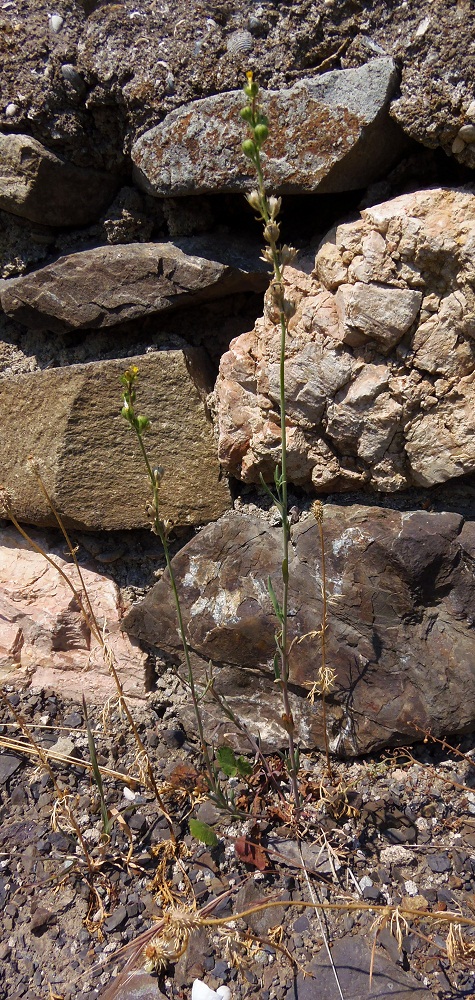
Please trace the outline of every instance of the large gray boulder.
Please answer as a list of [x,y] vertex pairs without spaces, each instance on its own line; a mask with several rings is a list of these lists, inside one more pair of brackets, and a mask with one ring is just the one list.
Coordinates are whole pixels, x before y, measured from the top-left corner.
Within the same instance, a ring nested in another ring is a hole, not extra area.
[[[380,57],[359,68],[327,73],[318,78],[300,80],[289,89],[262,92],[262,102],[273,127],[264,155],[266,182],[271,190],[288,193],[344,191],[363,187],[381,175],[396,159],[404,145],[403,135],[391,121],[387,112],[388,102],[397,85],[397,71],[391,59]],[[243,105],[243,92],[236,91],[205,98],[171,112],[162,123],[139,137],[132,150],[136,180],[147,192],[157,195],[185,195],[209,192],[239,192],[248,190],[255,181],[254,172],[240,150],[245,129],[239,113]]]
[[[324,512],[327,598],[328,602],[327,661],[337,677],[328,701],[328,737],[333,753],[349,756],[420,739],[425,729],[437,736],[467,732],[475,725],[475,580],[473,572],[475,525],[456,514],[419,511],[409,513],[358,506],[344,508],[328,505]],[[280,530],[258,517],[246,517],[233,512],[206,528],[176,555],[173,564],[197,677],[203,677],[210,662],[214,665],[215,685],[268,748],[286,744],[281,724],[282,704],[273,671],[276,621],[266,585],[270,575],[278,597],[281,591]],[[322,623],[322,578],[319,530],[312,516],[293,527],[290,562],[289,632],[291,701],[301,745],[323,748],[321,700],[312,705],[305,697],[317,680],[322,651],[317,633]],[[173,602],[166,574],[124,620],[128,634],[158,647],[178,665],[182,660]],[[233,729],[214,704],[205,705],[205,729],[210,738],[230,740]],[[189,706],[183,706],[183,717],[193,726]]]

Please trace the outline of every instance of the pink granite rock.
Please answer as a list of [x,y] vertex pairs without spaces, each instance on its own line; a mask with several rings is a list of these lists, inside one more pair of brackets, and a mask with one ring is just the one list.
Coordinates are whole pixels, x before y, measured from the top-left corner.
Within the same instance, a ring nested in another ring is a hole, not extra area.
[[[97,704],[118,692],[104,660],[101,645],[96,641],[82,615],[77,600],[60,573],[51,566],[40,553],[34,551],[12,526],[0,530],[0,682],[31,682],[34,687],[52,686],[66,696],[84,696]],[[86,566],[82,571],[89,598],[100,627],[105,629],[108,642],[116,659],[118,672],[127,696],[143,698],[145,694],[145,656],[136,643],[121,631],[121,622],[124,611],[118,587],[111,579]],[[67,575],[75,587],[80,590],[80,584],[71,559],[65,555],[66,545],[61,537],[31,529],[31,536]]]
[[[289,481],[321,492],[367,486],[390,493],[412,485],[429,486],[475,470],[475,294],[474,290],[475,196],[472,190],[437,189],[412,193],[364,210],[361,219],[333,230],[319,248],[313,274],[287,268],[287,295],[298,307],[290,324],[285,371],[287,407]],[[223,357],[216,386],[220,460],[230,473],[247,482],[258,482],[260,474],[270,480],[280,454],[279,397],[279,336],[267,310],[253,331],[234,340]]]

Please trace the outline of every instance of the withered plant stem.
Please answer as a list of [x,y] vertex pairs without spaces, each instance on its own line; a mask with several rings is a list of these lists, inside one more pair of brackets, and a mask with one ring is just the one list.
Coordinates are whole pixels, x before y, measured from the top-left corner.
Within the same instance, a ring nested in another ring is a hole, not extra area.
[[53,770],[48,760],[47,755],[42,747],[36,741],[23,717],[9,701],[4,691],[0,687],[0,697],[7,709],[11,712],[18,726],[40,760],[43,767],[47,772],[52,782],[58,804],[63,805],[63,809],[68,821],[73,829],[83,852],[89,872],[92,874],[95,870],[94,863],[90,855],[88,848],[73,812],[68,806],[66,810],[63,804],[66,797],[66,792],[59,787]]

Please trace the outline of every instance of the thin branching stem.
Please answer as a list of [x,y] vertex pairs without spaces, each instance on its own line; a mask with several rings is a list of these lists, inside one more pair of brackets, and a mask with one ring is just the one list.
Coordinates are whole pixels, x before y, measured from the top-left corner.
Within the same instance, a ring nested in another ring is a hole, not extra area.
[[289,654],[288,631],[290,526],[288,515],[286,407],[285,373],[286,347],[289,317],[292,313],[291,303],[285,300],[283,277],[284,264],[292,259],[293,251],[286,247],[281,250],[277,244],[280,233],[280,227],[276,220],[280,209],[280,199],[268,198],[265,187],[261,156],[261,148],[268,136],[267,120],[260,110],[258,100],[259,90],[251,73],[247,73],[248,83],[243,89],[249,104],[240,113],[249,126],[252,137],[244,142],[242,148],[254,165],[257,177],[258,190],[250,194],[247,199],[252,207],[257,210],[263,223],[264,237],[269,249],[263,253],[273,268],[271,287],[272,302],[277,312],[280,329],[279,376],[279,401],[281,440],[281,455],[280,474],[276,477],[277,503],[281,515],[282,527],[282,596],[279,618],[280,628],[276,638],[280,659],[280,683],[284,711],[282,720],[288,737],[289,771],[297,819],[301,811],[301,800],[298,782],[299,761],[295,740],[295,730],[289,695]]
[[163,547],[176,613],[179,632],[184,654],[187,673],[187,679],[191,695],[200,741],[200,747],[207,774],[207,778],[211,793],[220,807],[228,810],[229,804],[218,782],[205,736],[198,695],[196,688],[188,643],[182,613],[180,600],[168,544],[168,536],[171,525],[160,516],[159,491],[163,471],[160,467],[153,469],[144,444],[143,435],[150,425],[149,419],[136,415],[135,408],[135,394],[134,383],[139,370],[132,366],[121,379],[125,388],[123,414],[130,424],[137,437],[147,472],[152,493],[151,513],[152,517],[152,530],[159,537]]

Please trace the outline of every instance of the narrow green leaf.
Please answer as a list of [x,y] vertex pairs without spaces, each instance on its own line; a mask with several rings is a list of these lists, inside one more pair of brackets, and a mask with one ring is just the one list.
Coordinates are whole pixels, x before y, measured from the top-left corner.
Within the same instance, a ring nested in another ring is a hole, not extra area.
[[86,725],[88,746],[91,760],[93,775],[99,794],[101,812],[103,827],[103,832],[106,837],[109,837],[111,828],[110,823],[109,816],[106,804],[101,775],[97,759],[94,737],[90,726],[85,699],[83,695],[83,712]]
[[273,503],[277,505],[279,502],[279,497],[276,497],[265,481],[261,473],[259,473],[260,484],[267,494],[271,499]]
[[280,658],[277,652],[274,656],[273,662],[275,681],[279,681],[281,676],[280,665]]
[[220,769],[229,777],[235,777],[237,773],[238,769],[236,758],[234,752],[230,746],[222,746],[217,750],[216,757]]
[[189,819],[189,825],[190,833],[194,838],[208,846],[212,847],[217,845],[219,843],[218,838],[210,826],[195,819]]
[[283,620],[282,610],[277,599],[272,583],[270,576],[269,575],[267,582],[267,587],[269,595],[271,601],[276,615],[281,624]]

